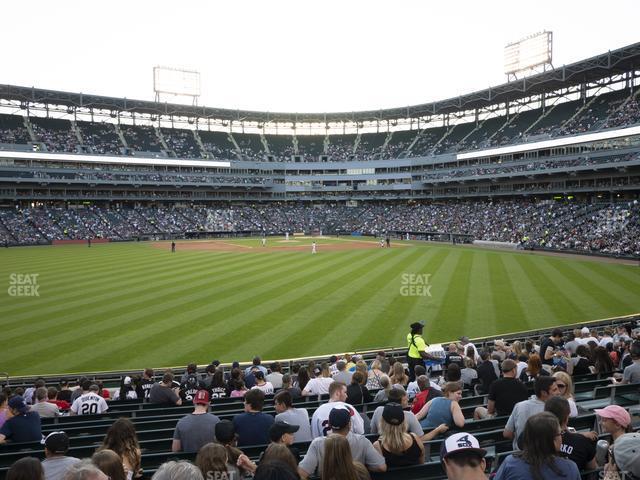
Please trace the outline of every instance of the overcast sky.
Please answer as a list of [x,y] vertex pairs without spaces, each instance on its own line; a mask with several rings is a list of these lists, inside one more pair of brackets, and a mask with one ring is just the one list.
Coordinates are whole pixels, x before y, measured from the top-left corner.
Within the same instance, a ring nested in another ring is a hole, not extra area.
[[556,67],[640,41],[640,0],[600,1],[445,1],[366,0],[224,1],[49,1],[10,0],[2,2],[0,83],[141,99],[153,99],[153,65],[163,65],[193,69],[201,72],[201,105],[271,111],[312,112],[364,110],[411,105],[447,98],[503,83],[504,45],[544,29],[554,31],[554,63]]

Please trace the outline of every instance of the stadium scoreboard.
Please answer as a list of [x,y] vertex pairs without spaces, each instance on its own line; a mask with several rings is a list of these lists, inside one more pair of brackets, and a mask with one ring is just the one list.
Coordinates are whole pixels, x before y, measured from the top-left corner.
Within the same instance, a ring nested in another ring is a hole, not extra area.
[[548,31],[543,31],[524,38],[516,42],[508,44],[504,49],[504,71],[506,75],[514,75],[521,72],[532,70],[537,67],[551,65],[552,63],[552,32]]

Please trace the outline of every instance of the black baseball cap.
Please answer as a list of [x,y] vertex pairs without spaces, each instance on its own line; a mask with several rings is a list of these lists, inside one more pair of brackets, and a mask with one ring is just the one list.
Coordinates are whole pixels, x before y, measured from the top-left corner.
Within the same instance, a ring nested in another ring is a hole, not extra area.
[[272,442],[278,442],[285,433],[290,433],[292,434],[298,431],[300,427],[297,425],[290,424],[284,421],[277,421],[269,428],[269,435]]
[[8,407],[18,411],[22,414],[29,412],[29,407],[26,403],[23,397],[19,395],[16,395],[9,399],[8,403]]
[[417,321],[419,322],[415,322],[410,325],[410,328],[415,329],[421,328],[425,326],[425,321]]
[[51,453],[55,454],[62,453],[66,453],[69,448],[69,438],[67,434],[63,431],[54,431],[47,435],[41,442]]
[[398,425],[402,424],[405,418],[403,409],[401,405],[396,403],[389,403],[384,406],[382,415],[383,419],[388,423],[392,425]]
[[329,415],[329,424],[332,429],[339,430],[346,427],[349,423],[351,419],[351,412],[345,408],[333,408]]

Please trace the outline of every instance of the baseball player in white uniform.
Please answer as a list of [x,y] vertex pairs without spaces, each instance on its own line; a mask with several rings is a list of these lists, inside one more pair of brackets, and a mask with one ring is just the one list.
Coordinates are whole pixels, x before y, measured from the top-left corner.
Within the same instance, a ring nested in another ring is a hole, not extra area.
[[316,254],[317,252],[317,248],[316,243],[314,240],[312,243],[312,254]]

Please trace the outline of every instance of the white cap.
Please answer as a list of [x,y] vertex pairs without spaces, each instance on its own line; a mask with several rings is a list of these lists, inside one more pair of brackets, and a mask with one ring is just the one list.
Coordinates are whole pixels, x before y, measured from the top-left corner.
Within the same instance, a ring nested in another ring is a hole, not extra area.
[[475,452],[483,456],[486,455],[486,450],[481,448],[477,439],[477,438],[470,434],[465,432],[449,435],[443,443],[440,454],[441,458],[443,459],[452,454],[457,453],[455,452],[470,451]]
[[589,334],[590,332],[589,328],[585,326],[585,327],[582,328],[581,331],[582,334],[585,335]]

